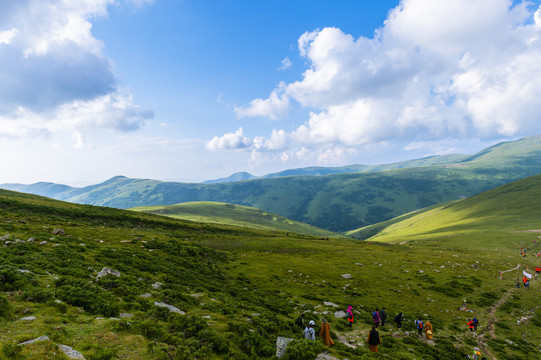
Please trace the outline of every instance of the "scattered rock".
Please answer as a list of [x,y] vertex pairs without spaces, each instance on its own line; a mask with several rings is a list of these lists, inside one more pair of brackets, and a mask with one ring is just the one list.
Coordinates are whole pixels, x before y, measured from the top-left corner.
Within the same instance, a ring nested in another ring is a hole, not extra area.
[[140,297],[147,298],[153,296],[149,293],[144,294],[140,295]]
[[318,357],[314,360],[339,360],[339,359],[335,357],[330,355],[327,353],[322,353],[318,355]]
[[336,304],[331,302],[324,302],[324,305],[327,306],[339,307],[340,306]]
[[106,267],[104,267],[97,275],[96,277],[99,278],[103,277],[110,274],[111,275],[118,277],[122,276],[121,275],[121,273],[113,269]]
[[47,241],[42,241],[38,244],[40,245],[44,245],[47,244]]
[[54,229],[52,232],[53,235],[65,235],[65,233],[63,229],[57,228],[58,229]]
[[352,278],[351,274],[342,274],[341,276],[345,279],[349,279]]
[[419,270],[417,271],[421,274],[425,272],[423,270]]
[[163,284],[161,282],[157,282],[151,285],[154,289],[160,289]]
[[132,240],[123,240],[121,241],[119,242],[121,243],[132,243]]
[[276,341],[276,358],[280,358],[284,356],[287,348],[288,343],[295,340],[293,338],[279,337],[278,337]]
[[173,312],[178,313],[182,315],[185,315],[185,312],[179,309],[174,306],[161,302],[154,302],[154,305],[160,307],[164,307],[168,309],[169,309],[170,312]]
[[32,242],[36,239],[33,237],[29,237],[31,238],[27,239],[27,242]]
[[34,343],[39,341],[43,341],[50,340],[48,336],[41,336],[41,337],[34,339],[23,342],[17,345],[25,345]]
[[19,321],[33,321],[37,318],[34,316],[27,316],[29,317],[24,317],[19,319]]
[[340,318],[344,318],[346,317],[346,313],[343,311],[338,311],[334,313],[335,318],[342,319]]
[[119,314],[120,318],[130,318],[134,315],[133,314],[125,313],[121,313]]
[[70,359],[74,359],[85,360],[85,357],[79,352],[68,346],[64,345],[58,345],[58,346],[62,352],[64,352]]

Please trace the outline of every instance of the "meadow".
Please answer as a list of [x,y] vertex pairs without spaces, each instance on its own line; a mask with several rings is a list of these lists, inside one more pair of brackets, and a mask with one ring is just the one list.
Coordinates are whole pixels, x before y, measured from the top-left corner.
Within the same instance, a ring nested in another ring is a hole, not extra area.
[[[321,237],[219,224],[206,224],[117,209],[74,204],[8,191],[0,191],[0,235],[4,246],[0,247],[0,353],[3,359],[66,359],[58,345],[68,345],[90,359],[274,359],[278,335],[297,339],[289,345],[284,359],[313,359],[324,351],[340,359],[463,359],[477,347],[490,359],[540,359],[541,311],[539,304],[541,280],[532,280],[531,289],[515,288],[515,280],[525,268],[540,264],[541,258],[520,256],[520,247],[541,251],[536,240],[541,233],[536,198],[541,178],[534,177],[473,197],[420,212],[382,227],[369,241]],[[319,326],[323,317],[329,321],[336,345],[326,349],[321,342],[302,341],[302,330],[293,324],[301,312]],[[382,342],[379,355],[368,352],[365,339],[372,323],[371,312],[384,306],[390,318],[380,331]],[[434,327],[434,343],[418,338],[412,321],[430,319]],[[351,304],[357,316],[352,328],[348,328],[346,319],[334,317],[335,311],[344,311]],[[469,332],[466,320],[475,314],[481,323],[476,335]],[[397,330],[392,320],[399,311],[406,315],[402,331]],[[116,270],[120,275],[97,276],[104,267]],[[473,313],[459,309],[465,297]],[[25,345],[18,344],[47,335],[48,339]],[[156,304],[168,304],[179,310],[172,311]],[[518,270],[504,273],[500,280],[500,272],[519,266]]]

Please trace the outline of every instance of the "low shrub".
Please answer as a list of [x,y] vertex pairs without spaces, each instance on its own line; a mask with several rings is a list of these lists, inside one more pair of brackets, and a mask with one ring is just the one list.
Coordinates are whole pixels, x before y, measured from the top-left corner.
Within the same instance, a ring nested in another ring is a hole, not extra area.
[[285,360],[313,360],[321,353],[326,350],[320,342],[303,339],[290,342],[287,347],[285,354],[282,359]]

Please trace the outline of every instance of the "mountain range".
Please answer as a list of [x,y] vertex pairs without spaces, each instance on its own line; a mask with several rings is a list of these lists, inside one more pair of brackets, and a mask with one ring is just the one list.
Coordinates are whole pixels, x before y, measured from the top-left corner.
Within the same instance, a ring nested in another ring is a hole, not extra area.
[[129,178],[121,176],[114,177],[102,183],[81,188],[43,182],[29,185],[17,184],[1,184],[1,188],[40,195],[75,203],[88,204],[126,209],[139,206],[170,205],[195,201],[213,201],[253,207],[334,232],[345,232],[381,222],[425,207],[474,195],[507,183],[541,173],[541,136],[533,136],[514,141],[497,144],[472,155],[438,156],[384,165],[353,165],[344,167],[328,168],[315,167],[289,170],[259,178],[229,182],[223,179],[219,182],[209,183],[185,183]]

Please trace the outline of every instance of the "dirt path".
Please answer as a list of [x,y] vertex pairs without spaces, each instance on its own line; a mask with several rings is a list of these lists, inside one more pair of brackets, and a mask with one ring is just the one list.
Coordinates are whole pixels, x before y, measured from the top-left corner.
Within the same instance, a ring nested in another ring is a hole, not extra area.
[[495,337],[494,327],[495,328],[494,324],[498,320],[495,315],[498,308],[504,303],[505,303],[510,296],[514,290],[509,290],[506,294],[491,306],[486,314],[487,324],[483,330],[479,332],[477,340],[477,345],[483,354],[484,353],[489,359],[498,360],[495,356],[491,354],[487,347],[485,340],[486,334],[490,339]]

